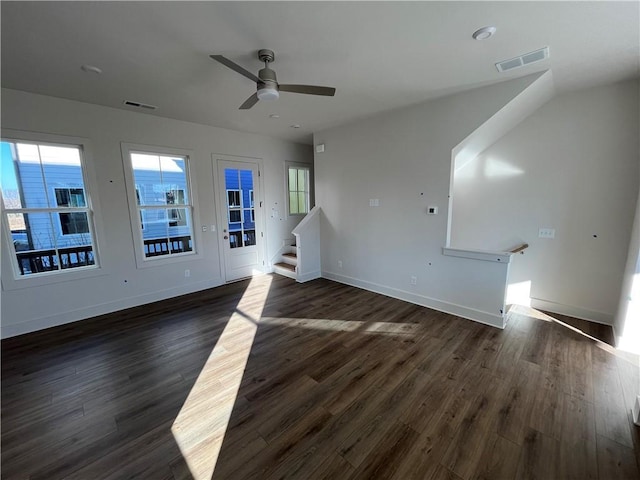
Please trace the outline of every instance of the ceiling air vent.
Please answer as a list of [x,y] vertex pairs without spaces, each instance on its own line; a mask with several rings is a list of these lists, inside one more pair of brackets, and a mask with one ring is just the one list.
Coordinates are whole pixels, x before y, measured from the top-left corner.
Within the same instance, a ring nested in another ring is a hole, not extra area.
[[499,62],[495,64],[498,71],[503,72],[527,65],[549,58],[549,47],[545,47],[540,49],[517,57]]
[[158,108],[155,106],[138,102],[125,100],[123,103],[128,106],[144,109],[151,110],[155,110]]

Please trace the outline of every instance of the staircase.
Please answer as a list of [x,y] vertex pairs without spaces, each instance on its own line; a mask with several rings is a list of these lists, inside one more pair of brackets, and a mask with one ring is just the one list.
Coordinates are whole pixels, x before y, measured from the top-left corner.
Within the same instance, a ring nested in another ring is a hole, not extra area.
[[280,261],[274,264],[274,272],[281,275],[286,276],[293,279],[297,279],[297,250],[296,245],[291,245],[285,249],[285,250],[281,255]]
[[279,255],[278,262],[273,264],[274,272],[293,279],[300,283],[303,283],[321,277],[320,250],[320,207],[314,206],[311,210],[292,231],[292,234],[295,238],[295,244],[284,247]]

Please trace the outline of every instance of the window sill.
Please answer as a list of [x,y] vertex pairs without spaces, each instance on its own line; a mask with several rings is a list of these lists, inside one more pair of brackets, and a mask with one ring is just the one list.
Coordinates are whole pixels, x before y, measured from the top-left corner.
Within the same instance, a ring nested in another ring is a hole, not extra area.
[[56,271],[17,277],[11,272],[3,272],[2,283],[2,289],[6,291],[18,290],[26,288],[31,288],[66,282],[70,282],[103,276],[109,274],[103,267],[97,266],[92,266],[88,267],[79,267],[75,269],[62,272]]
[[162,255],[140,258],[136,257],[136,265],[138,269],[150,268],[164,265],[177,263],[194,260],[198,260],[203,258],[202,254],[198,251],[178,253],[170,255]]

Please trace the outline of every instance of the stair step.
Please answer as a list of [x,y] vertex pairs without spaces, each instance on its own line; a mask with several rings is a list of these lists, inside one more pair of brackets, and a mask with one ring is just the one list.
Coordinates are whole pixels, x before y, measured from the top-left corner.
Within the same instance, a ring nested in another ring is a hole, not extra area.
[[287,257],[293,259],[297,259],[297,254],[295,253],[290,252],[288,253],[283,253],[283,257]]
[[295,272],[295,266],[293,265],[281,262],[279,263],[275,263],[275,265],[274,266],[282,268],[288,270],[292,272]]

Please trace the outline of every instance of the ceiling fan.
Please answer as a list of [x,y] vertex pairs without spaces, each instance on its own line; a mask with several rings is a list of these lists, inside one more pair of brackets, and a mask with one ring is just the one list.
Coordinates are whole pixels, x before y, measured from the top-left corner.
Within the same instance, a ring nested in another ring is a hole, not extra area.
[[285,92],[316,95],[327,96],[334,96],[337,89],[330,87],[306,85],[278,84],[275,71],[269,68],[269,63],[274,61],[275,55],[272,50],[262,49],[258,51],[258,58],[265,63],[265,67],[259,71],[257,76],[232,61],[221,55],[210,55],[211,58],[219,62],[256,83],[257,91],[242,104],[238,109],[249,109],[255,105],[259,100],[271,100],[279,98],[279,92]]

